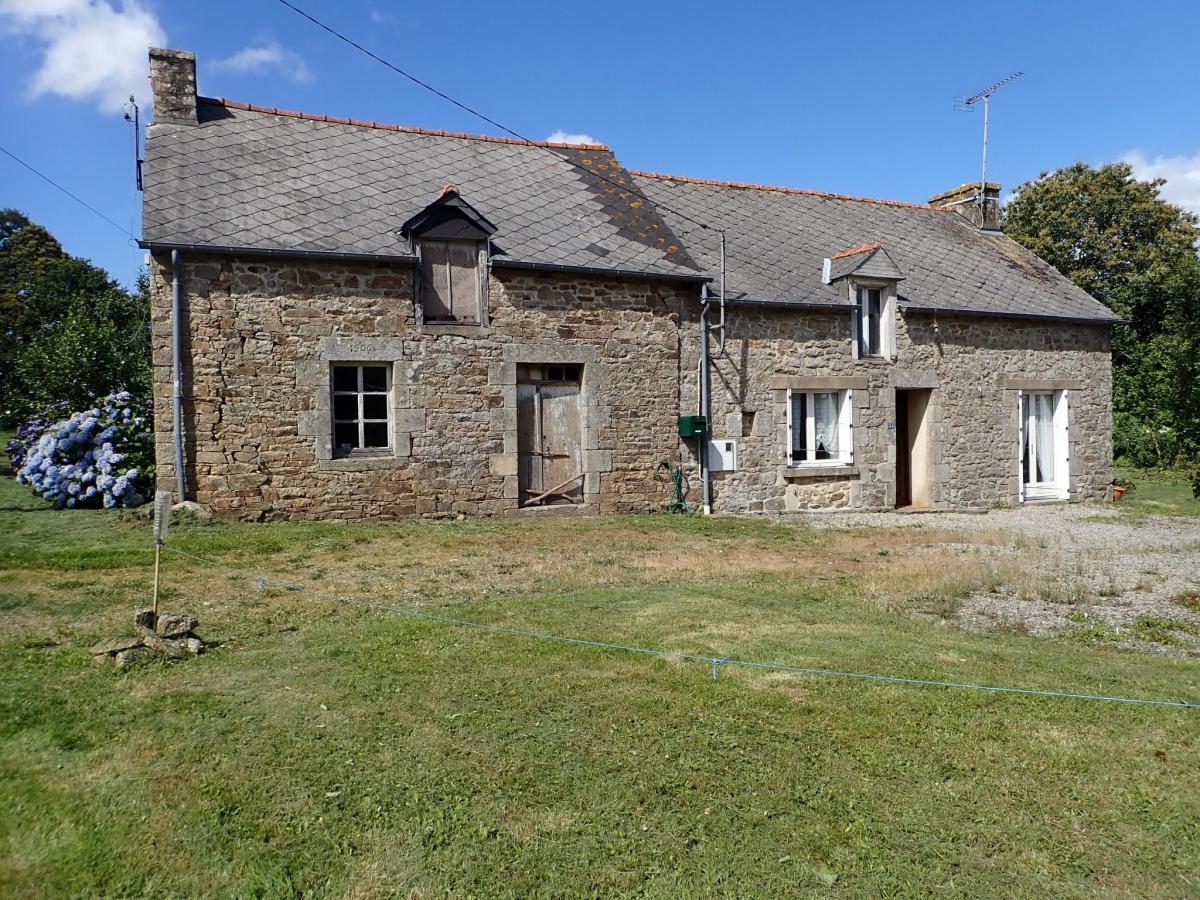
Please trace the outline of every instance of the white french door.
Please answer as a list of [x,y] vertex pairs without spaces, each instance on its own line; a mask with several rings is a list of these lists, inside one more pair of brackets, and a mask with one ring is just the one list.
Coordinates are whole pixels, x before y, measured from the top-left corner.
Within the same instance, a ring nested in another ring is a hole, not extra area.
[[1067,499],[1069,495],[1069,464],[1067,420],[1067,391],[1048,392],[1020,392],[1020,500],[1055,499]]

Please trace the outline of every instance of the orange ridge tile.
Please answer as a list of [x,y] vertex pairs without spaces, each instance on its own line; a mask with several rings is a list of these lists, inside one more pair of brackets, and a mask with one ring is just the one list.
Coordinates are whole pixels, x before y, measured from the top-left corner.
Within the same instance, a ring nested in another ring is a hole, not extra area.
[[743,183],[728,181],[706,179],[629,169],[625,170],[631,174],[661,180],[693,184],[780,193],[804,195],[830,199],[870,203],[892,207],[922,209],[943,212],[953,212],[953,210],[931,205],[826,192],[808,189]]
[[831,261],[840,259],[872,251],[882,247],[882,242],[874,242],[876,243],[866,244],[839,252],[830,257]]
[[546,141],[527,141],[518,139],[405,126],[285,110],[221,98],[197,97],[202,101],[218,104],[227,108],[264,113],[313,121],[341,124],[414,134],[472,140],[495,143],[544,147],[559,149],[577,149],[599,151],[611,151],[606,144],[574,144]]

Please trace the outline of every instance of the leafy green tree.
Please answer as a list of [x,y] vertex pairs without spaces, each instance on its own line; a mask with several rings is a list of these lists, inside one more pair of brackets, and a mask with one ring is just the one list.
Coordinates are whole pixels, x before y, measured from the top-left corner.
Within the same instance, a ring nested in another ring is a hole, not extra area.
[[1162,180],[1137,181],[1126,163],[1109,164],[1095,168],[1080,162],[1022,185],[1004,209],[1002,226],[1008,235],[1032,250],[1126,321],[1113,330],[1114,447],[1117,458],[1141,466],[1194,464],[1200,449],[1200,258],[1197,254],[1198,217],[1159,198]]
[[134,294],[124,289],[103,270],[84,260],[67,255],[51,234],[15,210],[1,210],[0,215],[0,420],[10,423],[62,401],[73,409],[86,408],[94,398],[124,387],[142,395],[149,391],[150,335],[148,286],[143,278]]

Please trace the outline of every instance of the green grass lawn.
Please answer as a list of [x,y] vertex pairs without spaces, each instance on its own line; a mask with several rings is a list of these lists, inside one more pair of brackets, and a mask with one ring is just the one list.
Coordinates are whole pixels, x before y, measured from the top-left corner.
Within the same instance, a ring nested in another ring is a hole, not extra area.
[[[195,611],[212,651],[185,663],[144,663],[126,671],[93,664],[86,649],[96,640],[129,631],[132,610],[149,598],[149,526],[109,511],[53,512],[7,478],[0,479],[0,810],[0,896],[791,896],[1197,896],[1200,877],[1200,711],[868,683],[734,668],[712,681],[705,665],[479,632],[322,601],[165,556],[166,607]],[[182,549],[334,592],[465,618],[679,651],[953,680],[1200,701],[1196,660],[1113,651],[1016,635],[969,635],[932,614],[938,592],[965,591],[987,576],[931,525],[868,532],[819,532],[762,521],[619,517],[380,524],[211,524],[175,528],[171,541]]]
[[1200,499],[1194,495],[1190,480],[1180,473],[1151,470],[1118,469],[1116,475],[1124,484],[1132,483],[1133,487],[1114,507],[1123,515],[1141,516],[1154,514],[1200,516]]

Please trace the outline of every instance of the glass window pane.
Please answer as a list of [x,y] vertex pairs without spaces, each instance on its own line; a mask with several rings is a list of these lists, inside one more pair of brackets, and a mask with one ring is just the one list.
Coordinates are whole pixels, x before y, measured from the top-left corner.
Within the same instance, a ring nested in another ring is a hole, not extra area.
[[834,459],[838,457],[838,395],[834,393],[814,393],[813,398],[813,406],[815,442],[814,455],[817,460]]
[[335,394],[334,399],[334,420],[357,420],[358,416],[358,408],[357,395],[353,394]]
[[1034,414],[1036,421],[1036,455],[1037,473],[1036,482],[1054,482],[1054,467],[1053,394],[1037,394],[1033,396]]
[[340,450],[353,449],[358,447],[358,427],[357,423],[339,423],[334,425],[334,438],[335,448]]
[[388,399],[386,394],[363,394],[363,418],[368,420],[373,419],[381,419],[386,420],[388,416]]
[[335,391],[358,391],[358,367],[354,366],[335,366],[333,370],[333,383]]
[[364,433],[364,447],[386,447],[389,445],[388,436],[388,426],[386,422],[368,422],[363,425]]
[[790,458],[792,462],[797,463],[807,461],[807,421],[807,395],[803,393],[791,393],[791,417]]
[[362,366],[363,378],[363,391],[387,391],[387,370],[385,366]]

